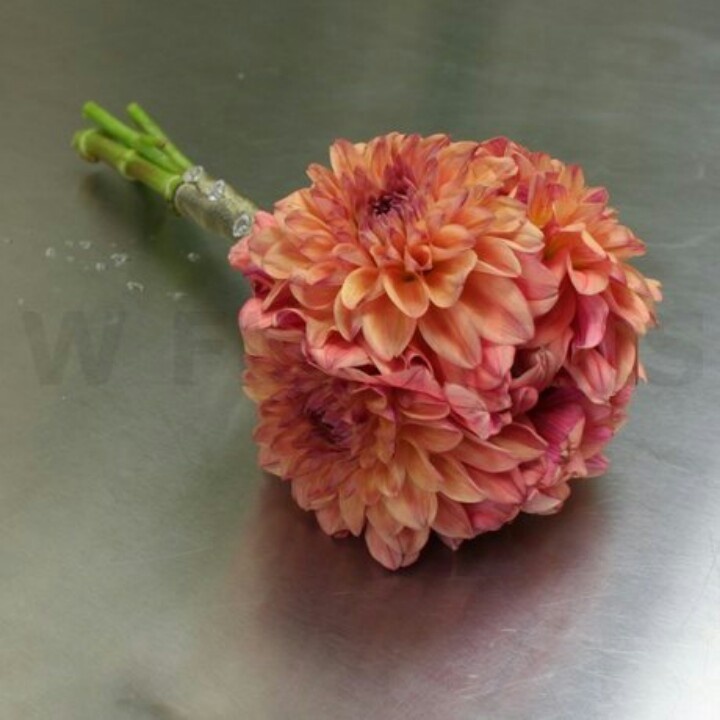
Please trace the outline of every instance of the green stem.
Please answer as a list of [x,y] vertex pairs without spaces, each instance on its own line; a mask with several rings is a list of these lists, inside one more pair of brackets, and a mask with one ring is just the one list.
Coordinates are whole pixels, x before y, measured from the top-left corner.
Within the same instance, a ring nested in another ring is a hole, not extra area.
[[182,171],[161,149],[152,146],[157,144],[157,140],[151,135],[143,135],[125,124],[94,102],[87,102],[83,107],[83,115],[97,124],[109,136],[122,144],[135,150],[152,163],[170,172]]
[[85,159],[92,161],[102,160],[128,179],[140,181],[172,202],[175,191],[182,181],[182,173],[194,165],[171,141],[155,121],[135,102],[128,107],[128,112],[141,131],[127,125],[95,102],[89,101],[83,107],[83,115],[97,125],[99,129],[79,131],[73,139],[73,145]]
[[166,156],[172,160],[179,169],[183,171],[189,169],[194,164],[172,143],[164,132],[160,127],[148,114],[141,106],[134,102],[127,105],[127,112],[135,123],[149,136],[155,139],[163,150]]
[[84,159],[94,162],[102,160],[115,169],[125,178],[142,182],[167,200],[172,201],[177,188],[182,182],[182,176],[176,172],[170,172],[152,163],[138,151],[133,148],[125,146],[108,137],[98,130],[84,130],[76,133],[73,139],[73,145]]

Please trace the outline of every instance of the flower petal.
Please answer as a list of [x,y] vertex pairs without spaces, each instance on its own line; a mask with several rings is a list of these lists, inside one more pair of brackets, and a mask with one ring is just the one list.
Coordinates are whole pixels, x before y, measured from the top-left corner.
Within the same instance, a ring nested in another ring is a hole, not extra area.
[[251,260],[275,279],[287,279],[300,268],[304,268],[307,264],[307,259],[294,245],[280,228],[270,227],[250,237],[249,248]]
[[531,311],[534,317],[547,313],[555,304],[558,300],[558,281],[554,273],[544,265],[539,257],[535,255],[520,254],[519,259],[522,266],[522,275],[515,280],[519,288],[527,300]]
[[450,455],[437,455],[432,458],[433,464],[442,477],[442,482],[440,486],[440,493],[448,498],[460,502],[476,502],[485,499],[486,495],[472,480],[462,463]]
[[475,535],[474,531],[466,510],[459,502],[455,502],[440,495],[438,501],[438,508],[436,516],[433,522],[432,529],[438,533],[449,538],[455,538],[470,539]]
[[426,452],[407,442],[401,442],[396,452],[396,462],[404,467],[406,476],[405,485],[410,481],[419,489],[431,493],[436,493],[442,482],[442,478],[435,467],[430,462]]
[[403,555],[401,562],[401,568],[413,563],[418,558],[419,553],[428,541],[430,533],[430,528],[425,528],[419,531],[405,528],[397,535],[397,541]]
[[[556,497],[536,490],[523,505],[522,509],[525,513],[544,515],[555,513],[561,508],[565,498]],[[567,483],[553,487],[553,491],[562,487],[566,491],[569,496],[569,488]]]
[[383,502],[377,502],[367,507],[366,510],[367,523],[366,527],[373,527],[376,532],[387,542],[391,542],[403,528],[403,524],[390,514],[386,506]]
[[604,299],[598,295],[578,295],[575,322],[576,330],[574,340],[575,347],[582,348],[591,348],[597,346],[604,336],[609,309]]
[[381,297],[365,305],[362,309],[362,326],[365,339],[373,351],[381,360],[389,360],[400,355],[410,342],[416,327],[416,320],[407,316],[400,310],[385,296]]
[[516,422],[505,426],[492,440],[493,444],[509,452],[522,463],[535,459],[543,454],[547,447],[547,443],[533,430],[529,427]]
[[371,472],[374,476],[374,480],[382,495],[388,497],[392,497],[398,494],[406,478],[406,468],[397,462],[390,462],[386,464],[383,462],[377,462]]
[[490,472],[500,472],[515,468],[519,461],[508,451],[489,442],[466,439],[454,451],[454,457],[461,462],[471,467]]
[[406,481],[397,496],[383,499],[383,503],[388,513],[396,520],[404,526],[419,530],[430,526],[435,516],[437,509],[437,493],[422,490],[413,482]]
[[516,277],[521,273],[522,267],[516,255],[502,238],[487,236],[480,239],[475,247],[478,259],[478,268],[487,273],[497,275],[509,277]]
[[572,322],[576,312],[577,300],[577,295],[569,283],[565,283],[562,288],[557,301],[549,312],[535,321],[536,328],[534,336],[528,344],[532,347],[541,347],[562,336]]
[[421,424],[409,423],[403,427],[403,439],[423,452],[434,453],[441,453],[451,451],[460,443],[463,437],[462,433],[454,424],[435,421],[430,425],[426,423]]
[[615,385],[618,389],[624,386],[637,367],[637,350],[638,340],[637,336],[628,325],[620,321],[615,323],[614,344],[614,359],[613,364],[616,370],[616,378]]
[[361,318],[358,314],[351,311],[343,304],[341,297],[341,293],[338,293],[335,298],[333,310],[333,318],[335,326],[343,338],[347,341],[351,341],[360,329]]
[[382,281],[385,291],[398,309],[411,318],[421,317],[426,311],[429,305],[428,291],[423,280],[418,274],[400,269],[385,269],[382,273]]
[[472,247],[475,242],[472,235],[466,226],[455,224],[449,224],[444,226],[436,233],[431,237],[432,253],[434,261],[439,261],[454,257],[464,250]]
[[616,371],[604,356],[594,348],[586,350],[579,350],[574,353],[570,362],[566,363],[566,368],[579,387],[591,401],[598,403],[607,402],[615,389]]
[[386,568],[390,570],[396,570],[403,565],[403,555],[398,542],[394,539],[389,543],[379,535],[372,525],[368,525],[365,531],[365,540],[369,551],[373,558]]
[[528,341],[532,338],[534,329],[533,320],[526,300],[514,282],[509,279],[476,272],[467,279],[461,302],[471,309],[479,332],[485,339],[502,344],[516,344]]
[[359,536],[365,523],[365,505],[357,492],[345,495],[341,493],[338,498],[340,511],[346,526],[353,535]]
[[486,498],[497,502],[515,504],[523,501],[524,491],[520,489],[514,480],[512,474],[508,472],[498,473],[491,473],[473,468],[469,468],[469,473],[476,486],[482,491]]
[[444,388],[448,402],[457,416],[462,420],[466,427],[483,440],[491,433],[491,417],[486,404],[479,393],[475,390],[467,388],[455,383],[447,383]]
[[365,349],[359,345],[350,343],[339,337],[337,333],[330,333],[321,344],[313,345],[308,337],[307,356],[329,373],[333,374],[341,369],[366,365],[369,361],[369,357]]
[[593,295],[601,292],[607,288],[609,280],[608,272],[603,268],[603,264],[599,263],[595,266],[591,266],[580,268],[574,267],[569,256],[568,259],[568,275],[577,292],[584,295]]
[[352,271],[344,280],[340,293],[341,298],[345,307],[352,310],[372,295],[377,286],[378,276],[378,270],[374,267],[359,267]]
[[443,308],[452,307],[460,297],[466,278],[477,265],[477,258],[474,251],[468,250],[446,260],[437,263],[424,277],[429,297],[433,304]]
[[347,535],[348,529],[342,516],[337,502],[333,502],[315,511],[316,518],[321,528],[327,535],[334,536],[340,536]]
[[443,310],[431,307],[426,314],[419,320],[418,327],[424,339],[433,350],[443,357],[461,367],[471,368],[477,365],[481,359],[481,347],[480,340],[471,315],[460,303],[450,308]]
[[519,509],[516,504],[504,504],[488,500],[468,506],[467,510],[474,529],[476,533],[480,533],[497,530],[505,524],[512,520],[518,513]]
[[605,296],[612,311],[624,319],[637,333],[642,334],[646,332],[648,325],[652,323],[653,317],[647,305],[638,294],[620,282],[612,281],[609,286],[609,291]]

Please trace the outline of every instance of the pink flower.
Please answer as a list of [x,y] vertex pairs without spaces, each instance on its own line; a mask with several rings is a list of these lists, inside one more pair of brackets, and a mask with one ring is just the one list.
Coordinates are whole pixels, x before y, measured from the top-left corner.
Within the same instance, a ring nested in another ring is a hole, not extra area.
[[302,508],[314,511],[322,528],[330,535],[363,535],[373,557],[391,570],[413,563],[433,530],[454,546],[488,528],[486,517],[493,506],[503,514],[508,503],[514,515],[528,494],[522,485],[522,467],[543,457],[549,444],[527,423],[508,422],[488,440],[474,431],[474,419],[452,405],[456,395],[453,385],[440,383],[427,362],[420,358],[377,375],[368,356],[353,358],[353,367],[341,367],[332,374],[312,362],[303,351],[302,330],[280,318],[263,315],[257,300],[250,300],[240,313],[247,354],[246,390],[259,407],[259,424],[255,433],[263,468],[291,481],[293,497]]
[[535,226],[542,230],[545,239],[543,262],[559,281],[559,299],[551,310],[536,320],[534,338],[525,345],[529,348],[549,347],[565,338],[570,343],[563,354],[564,366],[586,395],[597,402],[609,401],[634,375],[637,368],[637,336],[645,333],[655,322],[654,304],[661,299],[659,282],[647,278],[625,261],[644,253],[644,244],[629,229],[618,222],[616,211],[607,206],[608,195],[604,188],[586,187],[582,170],[576,166],[567,166],[543,153],[532,153],[505,138],[483,143],[483,147],[497,156],[514,160],[518,171],[505,184],[505,193],[526,203],[528,216]]
[[250,278],[254,293],[239,315],[247,356],[246,389],[259,408],[260,465],[290,482],[298,505],[315,512],[322,528],[331,535],[362,534],[373,557],[393,569],[413,563],[432,531],[453,548],[482,532],[498,529],[522,512],[555,513],[569,495],[569,480],[600,474],[608,464],[601,452],[622,423],[641,368],[637,353],[638,336],[654,323],[654,303],[660,299],[658,282],[646,279],[626,261],[644,251],[642,244],[607,205],[605,190],[586,187],[581,170],[499,138],[485,143],[453,143],[445,136],[420,137],[391,134],[357,146],[341,140],[331,148],[331,168],[310,167],[311,185],[277,203],[274,214],[258,213],[252,234],[233,248],[230,262]]

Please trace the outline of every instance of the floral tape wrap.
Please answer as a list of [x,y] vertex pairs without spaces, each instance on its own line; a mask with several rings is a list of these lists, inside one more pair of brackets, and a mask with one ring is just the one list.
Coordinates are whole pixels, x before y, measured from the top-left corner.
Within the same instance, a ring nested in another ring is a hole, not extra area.
[[185,181],[177,188],[173,200],[173,205],[179,214],[191,220],[208,231],[233,239],[244,236],[250,229],[257,208],[254,204],[240,195],[229,185],[222,180],[218,180],[210,176],[199,168],[194,168],[186,174]]

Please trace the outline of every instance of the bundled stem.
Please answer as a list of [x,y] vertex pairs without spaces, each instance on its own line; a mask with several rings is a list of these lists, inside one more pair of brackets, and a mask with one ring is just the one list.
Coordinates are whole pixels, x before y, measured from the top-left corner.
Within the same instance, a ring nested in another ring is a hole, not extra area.
[[87,102],[83,107],[83,115],[95,124],[97,128],[81,130],[73,137],[73,145],[84,159],[92,162],[103,161],[120,173],[124,178],[141,182],[164,197],[177,212],[205,229],[235,241],[249,232],[257,209],[253,202],[241,195],[224,181],[215,179],[193,163],[175,146],[157,123],[136,103],[128,104],[127,111],[136,127],[131,127],[94,102]]
[[83,115],[97,125],[99,129],[88,129],[77,132],[73,139],[73,145],[84,159],[92,162],[103,161],[115,169],[125,178],[142,182],[167,200],[172,202],[176,189],[182,182],[182,176],[193,164],[169,139],[163,130],[137,103],[131,103],[126,110],[139,129],[130,127],[94,102],[87,102],[83,108]]

